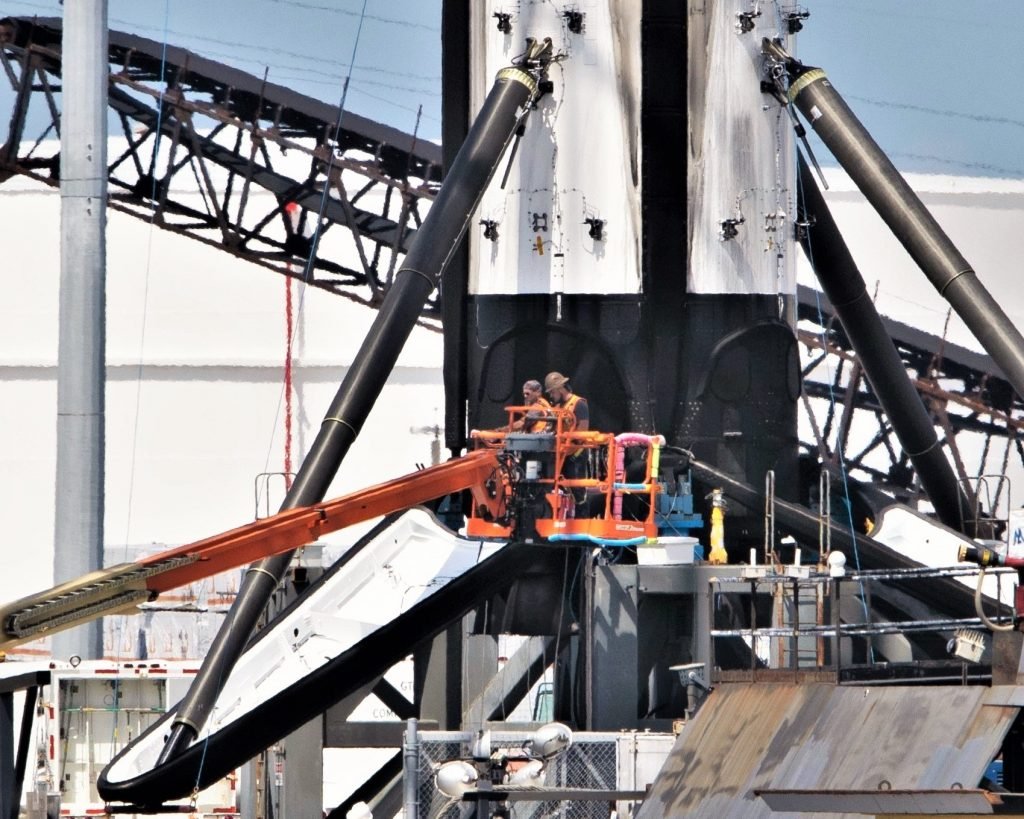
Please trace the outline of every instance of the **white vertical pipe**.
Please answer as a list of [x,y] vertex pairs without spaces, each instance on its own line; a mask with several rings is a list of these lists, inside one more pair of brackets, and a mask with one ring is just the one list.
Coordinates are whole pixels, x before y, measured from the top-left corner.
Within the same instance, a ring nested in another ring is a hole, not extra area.
[[[61,187],[61,258],[58,366],[56,486],[54,569],[56,583],[103,567],[105,354],[105,241],[107,178],[106,122],[108,61],[107,0],[75,0],[64,5],[62,49]],[[53,654],[60,659],[75,654],[88,659],[102,656],[101,620],[53,636]]]

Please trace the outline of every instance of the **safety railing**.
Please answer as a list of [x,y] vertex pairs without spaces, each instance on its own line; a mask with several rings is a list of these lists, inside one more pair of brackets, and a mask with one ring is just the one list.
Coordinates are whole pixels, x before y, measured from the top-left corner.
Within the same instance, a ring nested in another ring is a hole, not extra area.
[[[990,675],[991,627],[1013,624],[1013,608],[998,602],[1016,578],[1016,570],[988,569],[995,582],[995,596],[987,601],[991,612],[984,616],[888,620],[868,616],[887,589],[901,597],[913,592],[908,585],[942,579],[978,578],[979,567],[964,566],[856,571],[833,577],[824,567],[790,566],[777,573],[771,566],[750,567],[746,576],[713,579],[710,600],[712,680],[750,679],[778,680],[790,673],[794,679],[812,675],[837,682],[916,679],[967,683]],[[913,648],[914,641],[926,640],[933,649],[939,639],[947,647],[948,659],[912,659],[917,654],[936,655]],[[725,611],[731,612],[731,623],[722,622]],[[733,641],[729,651],[724,651],[723,641]],[[745,668],[735,658],[745,656]],[[723,658],[733,657],[732,668]]]
[[[656,539],[658,531],[655,519],[660,451],[664,438],[631,432],[616,435],[608,432],[574,430],[571,411],[558,408],[539,408],[535,406],[509,406],[508,425],[496,430],[474,430],[470,436],[477,446],[502,450],[503,474],[494,478],[492,491],[507,495],[505,506],[512,514],[532,502],[534,507],[528,519],[537,536],[554,541],[578,540],[613,546],[635,545]],[[496,521],[474,513],[468,524],[469,535],[511,537],[517,521]],[[627,457],[630,450],[640,450],[633,462],[639,465],[639,474],[627,475]],[[640,498],[627,513],[629,497]]]

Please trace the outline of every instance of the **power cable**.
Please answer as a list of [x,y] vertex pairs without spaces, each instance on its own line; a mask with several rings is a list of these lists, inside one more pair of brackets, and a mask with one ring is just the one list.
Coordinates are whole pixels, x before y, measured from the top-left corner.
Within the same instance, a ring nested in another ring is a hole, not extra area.
[[[843,489],[843,496],[848,516],[848,522],[853,551],[855,568],[859,571],[861,567],[849,489],[848,474],[843,451],[841,447],[836,449]],[[822,328],[821,337],[822,350],[828,349],[823,308],[821,304],[821,292],[815,289],[815,294],[818,318],[818,325]],[[833,386],[834,380],[831,367],[825,355],[824,363],[828,373],[828,381],[829,401],[834,414],[838,404]],[[807,252],[812,269],[814,268],[813,245],[813,238],[809,230],[807,241]],[[864,592],[863,581],[859,581],[861,588],[861,601],[866,620],[871,621]],[[798,190],[802,198],[802,178],[798,173],[797,178]],[[872,643],[868,639],[868,649],[873,659],[874,649]]]
[[1015,127],[1024,128],[1024,120],[1015,119],[1006,117],[961,112],[950,109],[940,109],[914,104],[890,101],[847,94],[846,98],[885,108],[919,112],[942,117],[963,119],[969,121],[988,124],[1007,125]]
[[[151,210],[147,235],[146,258],[143,277],[142,310],[136,370],[136,384],[135,407],[132,432],[124,545],[124,561],[128,560],[128,547],[130,536],[135,483],[135,472],[137,463],[138,435],[141,411],[141,398],[148,312],[148,303],[157,200],[157,179],[155,171],[155,164],[159,149],[161,135],[164,89],[161,89],[158,98],[155,137],[151,166],[152,185],[150,194]],[[167,42],[165,37],[161,55],[160,78],[165,76]],[[165,0],[165,27],[169,21],[169,0]]]
[[438,27],[397,18],[389,18],[376,15],[361,15],[356,12],[331,6],[320,5],[299,0],[271,0],[274,4],[285,5],[316,11],[321,11],[344,16],[359,17],[360,28],[365,20],[403,27],[437,32],[441,31]]
[[[324,173],[325,179],[315,226],[310,241],[310,245],[302,277],[296,313],[300,317],[304,306],[305,294],[315,260],[326,207],[326,202],[329,194],[331,172],[334,166],[335,152],[331,150]],[[362,31],[362,17],[356,31],[351,55],[349,76],[345,77],[338,106],[338,115],[335,125],[335,135],[340,133],[345,111],[351,68],[354,64]],[[276,429],[285,398],[283,385],[272,428]],[[269,470],[273,437],[273,432],[265,461],[265,472]],[[300,322],[296,321],[291,328],[288,346],[291,350],[294,334]],[[367,0],[363,0],[363,11],[365,11]]]
[[[441,78],[435,76],[425,77],[421,74],[397,71],[370,65],[350,66],[344,61],[321,55],[311,55],[307,52],[300,52],[273,46],[261,45],[244,45],[235,41],[187,32],[169,30],[167,34],[182,38],[188,42],[203,42],[230,47],[238,51],[255,53],[260,55],[275,54],[307,61],[319,65],[332,65],[344,68],[350,72],[363,71],[401,77],[439,82]],[[161,31],[157,27],[119,18],[112,18],[111,22],[127,27],[133,31]],[[259,60],[259,64],[265,64],[266,60]],[[295,70],[311,70],[313,69],[299,68]]]

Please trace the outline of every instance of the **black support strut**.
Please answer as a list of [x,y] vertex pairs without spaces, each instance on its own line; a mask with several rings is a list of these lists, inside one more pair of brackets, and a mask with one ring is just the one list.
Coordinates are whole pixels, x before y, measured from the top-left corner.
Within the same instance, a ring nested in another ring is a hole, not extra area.
[[[338,390],[318,434],[281,507],[281,511],[321,501],[348,450],[365,422],[426,302],[456,250],[478,202],[537,91],[537,71],[510,66],[498,72],[495,83],[456,158],[363,343]],[[224,681],[228,677],[294,554],[290,552],[266,559],[248,569],[236,598],[177,714],[159,761],[164,762],[183,752],[198,735],[206,721]]]
[[806,226],[799,239],[824,290],[832,304],[878,398],[940,519],[946,525],[963,533],[965,521],[973,518],[970,505],[938,441],[933,422],[876,310],[863,279],[820,191],[808,164],[801,153],[798,158],[799,172],[798,205],[800,223]]
[[791,57],[777,43],[765,40],[763,45],[766,55],[784,65],[789,76],[788,101],[795,105],[942,296],[947,300],[998,366],[1019,396],[1024,397],[1024,338],[980,281],[974,271],[892,163],[885,155],[831,83],[822,69],[804,65]]

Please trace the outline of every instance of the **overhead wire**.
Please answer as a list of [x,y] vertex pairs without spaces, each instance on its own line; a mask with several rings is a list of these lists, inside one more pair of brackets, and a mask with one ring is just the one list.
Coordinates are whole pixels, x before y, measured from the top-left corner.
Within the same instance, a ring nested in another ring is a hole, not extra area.
[[364,20],[368,20],[397,26],[430,31],[439,31],[439,27],[404,19],[383,17],[378,15],[360,15],[356,12],[345,9],[340,9],[335,6],[324,5],[296,0],[268,0],[275,4],[292,6],[309,10],[321,11],[344,16],[359,17],[359,25],[362,26]]
[[[427,81],[441,81],[439,76],[425,76],[420,73],[406,72],[369,65],[350,66],[344,61],[317,54],[313,54],[264,45],[245,45],[235,41],[187,32],[170,30],[167,34],[182,38],[189,42],[195,41],[230,47],[236,51],[265,55],[270,53],[306,61],[318,65],[331,65],[346,69],[350,73],[357,71],[383,74],[411,79],[421,79]],[[133,21],[112,17],[111,22],[129,27],[133,31],[140,30],[161,31],[158,27],[151,26]],[[224,56],[239,59],[243,58],[221,52],[218,56]],[[261,65],[266,64],[266,60],[246,60],[250,62],[257,62]],[[316,70],[302,67],[295,70]],[[212,53],[204,50],[203,54]]]
[[[344,74],[301,65],[275,64],[270,64],[264,59],[248,58],[229,53],[204,49],[202,53],[203,57],[216,57],[231,60],[236,63],[243,63],[261,67],[281,69],[288,71],[297,71],[320,76],[336,82],[344,79]],[[372,73],[379,73],[409,79],[418,79],[428,83],[440,83],[440,77],[431,77],[409,74],[402,72],[391,72],[381,69],[367,67],[363,70]],[[440,96],[440,91],[386,83],[378,81],[359,80],[366,83],[399,90],[428,94],[432,96]],[[318,60],[314,58],[308,58],[316,65],[332,64],[342,65],[336,61]],[[278,80],[283,75],[275,75]]]
[[942,109],[902,102],[890,101],[850,94],[845,94],[845,98],[881,107],[922,113],[949,118],[957,118],[979,123],[1003,125],[1024,128],[1024,120],[1006,117],[964,112],[946,108]]
[[[276,71],[299,72],[298,74],[275,74],[275,80],[312,86],[336,86],[335,80],[344,79],[341,75],[322,70],[319,66],[337,66],[346,68],[351,81],[350,90],[366,98],[399,110],[416,111],[416,105],[398,103],[394,98],[373,93],[370,88],[440,99],[440,93],[436,85],[440,82],[440,76],[365,64],[353,66],[324,54],[311,54],[268,44],[248,45],[232,40],[186,31],[167,29],[131,19],[111,17],[108,22],[134,32],[156,32],[166,44],[168,38],[173,37],[187,43],[199,42],[228,47],[228,51],[203,50],[200,56],[217,58],[238,64],[266,66]],[[385,25],[439,31],[436,26],[413,23],[404,19],[377,16],[369,18]],[[60,5],[40,3],[29,0],[12,0],[12,5],[50,12],[56,16],[61,14]],[[283,4],[331,13],[356,15],[358,13],[310,4],[288,3]],[[423,87],[361,76],[365,74],[419,80],[428,87]],[[266,60],[268,53],[311,63],[309,66],[274,63]],[[425,113],[425,118],[440,123],[440,116]],[[327,81],[310,79],[310,74],[324,77]],[[268,0],[268,2],[283,2],[283,0]]]
[[[157,175],[153,174],[151,201],[152,205],[147,236],[146,259],[143,275],[142,311],[136,367],[135,392],[135,404],[130,449],[128,489],[124,535],[123,562],[127,562],[131,530],[138,448],[138,436],[141,411],[141,401],[150,280],[152,257],[153,234],[155,229]],[[115,662],[120,662],[122,655],[123,636],[127,630],[128,616],[123,614],[111,621],[112,639],[112,654]],[[120,678],[116,676],[112,679],[113,700],[110,742],[112,748],[118,749],[118,731],[120,710]],[[154,146],[154,161],[158,151],[161,123],[162,103],[158,107],[156,130],[156,142]],[[164,76],[167,43],[165,37],[161,55],[160,78]],[[164,9],[165,28],[169,21],[169,0],[165,0]],[[160,90],[161,103],[164,91]],[[145,638],[140,629],[140,637]]]
[[[326,5],[303,2],[299,0],[263,0],[274,5],[286,5],[313,11],[321,11],[337,15],[363,19],[382,24],[414,29],[439,32],[439,27],[425,23],[420,23],[406,19],[376,15],[370,15],[360,16],[360,12]],[[49,3],[33,2],[33,0],[11,0],[7,5],[24,6],[51,11],[59,16],[64,0],[55,0]],[[179,34],[172,30],[170,34]]]
[[[162,128],[163,99],[166,88],[165,82],[157,100],[157,117],[151,166],[151,177],[149,229],[147,233],[146,258],[142,279],[143,289],[138,352],[136,359],[136,384],[135,403],[130,450],[127,504],[124,541],[124,561],[128,559],[128,546],[130,539],[137,459],[139,425],[141,414],[141,400],[148,312],[148,303],[153,251],[153,239],[156,227],[157,199],[156,193],[158,183],[155,165],[159,150]],[[161,54],[160,75],[161,81],[165,75],[167,42],[165,37]],[[170,0],[165,0],[165,27],[169,22],[169,8]]]
[[[289,351],[293,349],[294,335],[300,325],[306,291],[311,275],[317,252],[330,186],[331,172],[334,166],[335,152],[331,149],[324,172],[325,183],[321,195],[316,221],[310,241],[310,245],[300,284],[296,314],[300,318],[292,322],[287,345]],[[338,107],[338,113],[334,132],[336,140],[341,131],[349,87],[350,72],[344,79]],[[349,66],[354,66],[362,29],[362,18],[356,30]],[[289,399],[283,394],[288,385],[283,385],[272,428],[277,428],[283,404]],[[265,461],[264,472],[269,470],[273,440],[273,434]],[[367,0],[363,0],[363,10],[365,11]]]

